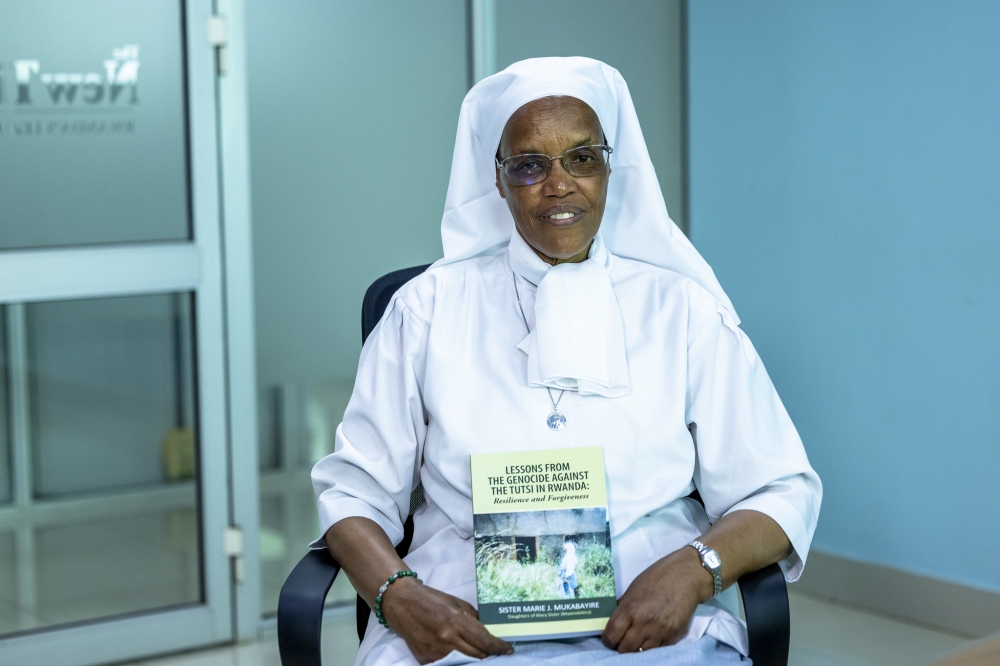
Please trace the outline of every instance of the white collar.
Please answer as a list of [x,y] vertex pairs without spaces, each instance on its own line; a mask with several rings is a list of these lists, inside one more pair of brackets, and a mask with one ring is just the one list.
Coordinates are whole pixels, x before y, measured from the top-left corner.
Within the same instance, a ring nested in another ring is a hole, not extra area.
[[623,318],[609,275],[614,257],[607,251],[600,234],[595,237],[587,261],[550,266],[539,258],[518,233],[513,233],[508,247],[511,269],[518,275],[537,286],[534,302],[535,328],[517,345],[527,356],[527,379],[529,386],[578,391],[582,395],[599,395],[612,398],[627,395],[631,390]]

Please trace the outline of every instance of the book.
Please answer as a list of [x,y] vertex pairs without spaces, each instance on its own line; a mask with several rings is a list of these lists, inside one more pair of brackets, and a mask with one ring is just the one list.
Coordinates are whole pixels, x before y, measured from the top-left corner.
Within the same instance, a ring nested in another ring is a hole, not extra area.
[[601,634],[616,606],[615,584],[609,525],[603,449],[599,447],[575,448],[471,455],[473,515],[479,619],[493,635],[509,640],[537,640]]

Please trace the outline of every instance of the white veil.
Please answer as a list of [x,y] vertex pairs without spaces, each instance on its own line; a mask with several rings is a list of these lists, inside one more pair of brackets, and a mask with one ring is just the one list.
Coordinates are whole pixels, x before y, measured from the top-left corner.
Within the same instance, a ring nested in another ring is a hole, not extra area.
[[611,254],[666,268],[689,277],[711,292],[739,323],[734,308],[710,267],[670,218],[641,131],[627,85],[617,70],[601,62],[583,57],[550,57],[523,60],[479,82],[469,91],[461,107],[450,180],[441,229],[444,257],[434,265],[441,265],[504,250],[515,226],[506,203],[496,191],[494,159],[504,127],[510,116],[523,105],[540,97],[563,95],[578,98],[593,108],[614,151],[606,206],[600,232]]

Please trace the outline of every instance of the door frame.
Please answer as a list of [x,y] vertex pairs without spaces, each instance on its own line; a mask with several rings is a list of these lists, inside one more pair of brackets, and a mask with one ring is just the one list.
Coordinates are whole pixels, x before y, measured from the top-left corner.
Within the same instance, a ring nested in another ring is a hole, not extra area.
[[[65,248],[0,251],[0,304],[22,308],[26,302],[178,292],[194,293],[198,415],[199,495],[203,603],[32,630],[0,639],[0,663],[42,663],[52,666],[80,666],[120,661],[229,641],[234,635],[233,563],[225,548],[224,535],[231,523],[229,374],[226,315],[225,267],[222,226],[216,57],[208,32],[214,5],[211,0],[182,0],[184,12],[184,51],[186,56],[189,172],[193,240],[181,242],[134,243]],[[46,510],[56,511],[80,499],[46,501]],[[11,446],[22,454],[12,467],[15,471],[24,468],[25,441]],[[24,511],[24,503],[0,511]]]

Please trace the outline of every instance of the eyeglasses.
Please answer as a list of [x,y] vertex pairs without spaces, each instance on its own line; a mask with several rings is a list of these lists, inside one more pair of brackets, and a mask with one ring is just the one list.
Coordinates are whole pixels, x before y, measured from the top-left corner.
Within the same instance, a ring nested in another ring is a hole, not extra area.
[[613,150],[610,146],[598,144],[574,148],[559,156],[550,156],[542,154],[522,154],[509,157],[503,160],[495,158],[496,167],[501,170],[513,186],[525,186],[543,182],[551,172],[552,161],[560,160],[565,170],[576,179],[602,175],[607,172]]

